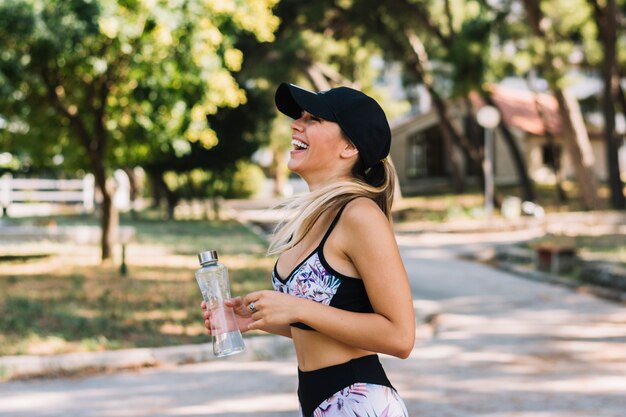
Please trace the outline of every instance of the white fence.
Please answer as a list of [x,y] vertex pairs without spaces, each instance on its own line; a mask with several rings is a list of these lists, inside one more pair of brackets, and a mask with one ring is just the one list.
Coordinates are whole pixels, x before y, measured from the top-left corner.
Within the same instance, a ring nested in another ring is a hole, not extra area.
[[24,203],[28,204],[35,203],[80,204],[85,211],[92,211],[94,207],[95,187],[94,175],[90,174],[86,175],[83,179],[61,180],[53,179],[31,179],[13,178],[10,174],[6,174],[0,178],[0,206],[5,214],[10,206],[16,203]]

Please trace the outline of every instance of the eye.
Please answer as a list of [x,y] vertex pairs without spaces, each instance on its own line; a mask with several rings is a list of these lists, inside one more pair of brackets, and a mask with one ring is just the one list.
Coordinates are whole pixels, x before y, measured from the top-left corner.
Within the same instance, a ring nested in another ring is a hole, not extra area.
[[312,114],[307,112],[308,111],[303,111],[301,117],[305,119],[306,120],[308,120],[316,122],[321,122],[323,119]]

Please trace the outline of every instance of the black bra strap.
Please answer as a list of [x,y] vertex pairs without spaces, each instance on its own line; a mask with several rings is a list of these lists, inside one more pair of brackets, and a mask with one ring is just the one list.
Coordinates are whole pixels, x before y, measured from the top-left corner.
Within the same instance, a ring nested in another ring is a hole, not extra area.
[[333,220],[319,244],[318,248],[322,248],[333,230],[338,222],[343,211],[347,205],[349,203],[347,203],[341,207]]

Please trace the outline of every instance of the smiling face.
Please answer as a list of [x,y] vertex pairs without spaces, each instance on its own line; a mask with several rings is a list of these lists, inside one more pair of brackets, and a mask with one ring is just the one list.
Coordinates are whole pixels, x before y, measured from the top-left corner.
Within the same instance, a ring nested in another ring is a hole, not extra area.
[[338,124],[317,117],[303,110],[302,116],[298,119],[294,120],[292,124],[292,143],[293,147],[288,167],[292,171],[300,175],[311,186],[326,182],[334,178],[348,175],[352,166],[356,160],[359,151],[344,137]]

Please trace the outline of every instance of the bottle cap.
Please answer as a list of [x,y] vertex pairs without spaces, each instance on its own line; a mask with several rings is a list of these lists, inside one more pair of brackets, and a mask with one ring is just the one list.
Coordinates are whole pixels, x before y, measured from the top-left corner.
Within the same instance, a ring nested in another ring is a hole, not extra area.
[[213,250],[209,250],[207,251],[203,251],[199,253],[198,254],[198,258],[201,265],[215,263],[219,260],[218,259],[217,251]]

